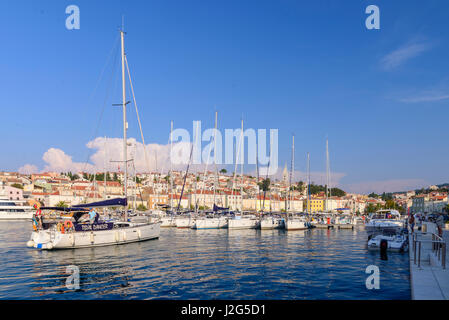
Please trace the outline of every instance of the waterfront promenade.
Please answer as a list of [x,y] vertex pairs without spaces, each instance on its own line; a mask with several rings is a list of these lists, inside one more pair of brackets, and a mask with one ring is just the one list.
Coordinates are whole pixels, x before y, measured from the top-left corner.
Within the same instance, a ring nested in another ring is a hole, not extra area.
[[[449,300],[449,268],[447,259],[449,252],[449,230],[444,230],[443,234],[443,238],[446,243],[446,269],[443,269],[441,263],[431,250],[431,243],[422,243],[421,262],[420,268],[418,265],[418,261],[414,264],[414,254],[412,238],[410,233],[410,244],[409,249],[411,286],[412,300]],[[435,224],[428,224],[428,232],[436,232]]]

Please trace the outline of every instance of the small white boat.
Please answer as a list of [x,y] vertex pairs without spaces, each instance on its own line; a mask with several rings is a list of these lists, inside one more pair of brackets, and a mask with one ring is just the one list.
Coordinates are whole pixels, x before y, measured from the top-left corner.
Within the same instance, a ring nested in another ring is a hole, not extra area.
[[352,215],[346,214],[341,214],[336,217],[334,225],[340,229],[354,229],[354,227],[356,224],[356,222]]
[[406,252],[408,251],[408,238],[406,234],[402,234],[384,235],[380,234],[370,238],[368,241],[367,246],[369,250],[380,250],[382,240],[387,241],[387,250],[391,251]]
[[260,222],[260,226],[261,230],[281,229],[285,228],[285,221],[284,219],[280,217],[271,216],[267,216],[263,218],[262,218]]
[[257,229],[260,225],[260,221],[257,217],[250,215],[237,215],[233,218],[228,220],[228,229]]
[[371,232],[380,231],[395,232],[404,227],[405,222],[402,218],[400,214],[397,210],[383,209],[385,210],[380,210],[370,215],[368,220],[365,224],[366,231]]

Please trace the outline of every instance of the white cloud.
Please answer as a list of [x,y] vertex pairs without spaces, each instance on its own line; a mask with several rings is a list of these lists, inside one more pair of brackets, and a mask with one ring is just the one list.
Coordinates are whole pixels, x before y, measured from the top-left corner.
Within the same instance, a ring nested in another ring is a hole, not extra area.
[[[46,163],[41,172],[103,172],[105,169],[109,171],[115,171],[119,168],[123,170],[123,163],[110,161],[121,161],[123,158],[123,140],[120,138],[111,138],[99,137],[89,142],[85,145],[91,150],[88,162],[77,162],[73,161],[72,157],[59,148],[51,148],[46,151],[42,158]],[[133,159],[134,161],[129,163],[128,170],[134,171],[133,162],[137,172],[160,171],[167,172],[170,168],[170,145],[146,144],[146,156],[144,151],[144,147],[142,143],[138,142],[133,137],[128,140],[128,159]],[[177,155],[172,168],[176,170],[185,170],[190,154],[190,143],[181,142],[173,144],[173,153]],[[39,172],[38,166],[28,164],[18,169],[25,173],[34,173]],[[191,166],[192,170],[202,170],[204,165]]]
[[430,43],[422,41],[415,41],[410,42],[395,50],[385,56],[381,60],[381,65],[384,70],[390,70],[397,67],[405,62],[410,59],[415,57],[428,50],[433,46]]
[[373,181],[359,182],[361,183],[346,184],[343,186],[344,190],[348,192],[357,193],[368,194],[372,192],[378,193],[389,192],[395,192],[413,190],[428,186],[431,184],[429,182],[422,179],[392,179],[394,180]]
[[445,92],[433,90],[429,90],[431,91],[422,91],[424,92],[417,94],[419,95],[412,95],[408,97],[402,98],[399,99],[400,102],[409,103],[431,102],[439,101],[449,99],[449,90],[445,91]]

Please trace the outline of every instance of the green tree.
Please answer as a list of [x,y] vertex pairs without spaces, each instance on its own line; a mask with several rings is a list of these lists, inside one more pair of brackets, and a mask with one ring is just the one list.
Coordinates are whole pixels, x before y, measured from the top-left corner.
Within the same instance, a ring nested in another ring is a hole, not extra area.
[[68,204],[64,201],[59,201],[56,205],[56,207],[68,207]]
[[260,187],[264,192],[269,191],[270,187],[269,189],[270,183],[271,183],[269,178],[266,179],[264,179],[261,183],[257,184],[259,185],[259,189]]
[[138,211],[146,211],[147,209],[147,207],[145,205],[141,204],[139,204],[139,206],[137,208]]
[[379,195],[373,192],[369,194],[368,197],[373,198],[379,198]]
[[220,170],[220,173],[225,174],[227,173],[227,170],[223,168],[223,169]]

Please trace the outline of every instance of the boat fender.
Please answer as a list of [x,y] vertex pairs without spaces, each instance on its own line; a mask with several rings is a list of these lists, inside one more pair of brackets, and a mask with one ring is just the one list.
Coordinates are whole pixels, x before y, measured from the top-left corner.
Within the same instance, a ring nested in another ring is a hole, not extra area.
[[34,241],[30,240],[27,242],[27,247],[33,247],[34,245]]
[[119,232],[117,231],[115,231],[115,241],[118,242],[119,242]]
[[46,248],[50,250],[53,249],[53,245],[50,241],[50,243],[47,243]]
[[94,241],[94,234],[92,231],[90,234],[90,241],[93,245]]
[[71,243],[72,247],[73,246],[75,245],[75,238],[73,234],[70,234],[69,239]]
[[127,239],[126,235],[126,231],[123,231],[122,238],[123,236],[123,241],[126,241]]
[[137,231],[138,238],[141,239],[141,231],[139,228]]
[[381,260],[388,260],[387,257],[388,241],[386,239],[382,239],[380,242],[380,248]]

